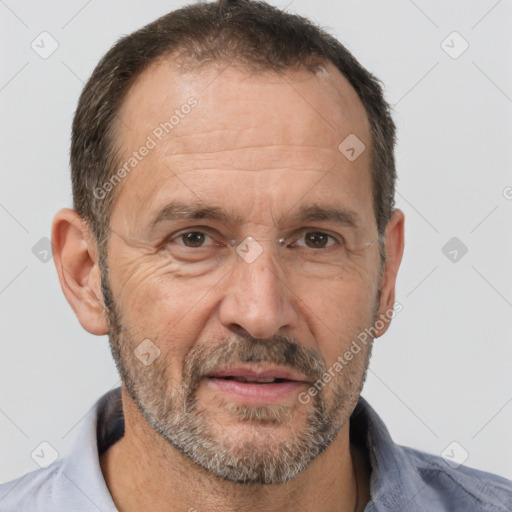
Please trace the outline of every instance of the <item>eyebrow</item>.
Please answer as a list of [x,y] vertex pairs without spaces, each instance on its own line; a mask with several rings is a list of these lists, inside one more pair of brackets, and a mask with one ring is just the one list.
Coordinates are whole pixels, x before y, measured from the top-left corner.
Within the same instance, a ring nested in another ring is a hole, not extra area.
[[359,223],[359,217],[356,212],[343,208],[332,206],[327,206],[315,204],[302,206],[294,217],[299,220],[308,222],[321,221],[328,221],[354,228],[357,228]]
[[152,228],[163,222],[184,219],[203,219],[216,220],[227,223],[242,224],[243,220],[235,213],[218,207],[205,205],[198,203],[188,203],[177,201],[172,201],[160,210],[151,223]]
[[[172,201],[161,209],[156,215],[151,224],[153,228],[164,222],[185,219],[203,219],[214,220],[233,225],[241,225],[246,221],[233,211],[229,211],[219,207],[215,206],[198,203],[187,203],[179,201]],[[339,207],[327,205],[315,204],[310,204],[301,206],[296,213],[284,215],[284,219],[296,220],[304,222],[327,221],[354,228],[357,228],[359,224],[359,217],[356,212]]]

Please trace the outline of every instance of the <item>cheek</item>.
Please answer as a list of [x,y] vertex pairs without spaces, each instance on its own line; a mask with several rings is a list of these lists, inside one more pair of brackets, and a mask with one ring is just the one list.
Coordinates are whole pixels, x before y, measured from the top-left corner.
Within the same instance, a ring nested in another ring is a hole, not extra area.
[[182,278],[168,265],[140,265],[136,267],[132,266],[130,276],[119,289],[119,308],[122,313],[122,323],[135,343],[144,339],[149,339],[159,347],[163,355],[168,354],[172,358],[182,358],[196,341],[205,324],[212,314],[215,304],[214,287],[222,285],[222,278],[214,274],[197,278]]
[[328,365],[332,364],[340,354],[344,353],[353,340],[373,323],[373,314],[377,291],[376,282],[352,281],[329,281],[307,290],[302,289],[299,293],[302,305],[302,314],[309,325],[314,337],[317,341],[318,349]]

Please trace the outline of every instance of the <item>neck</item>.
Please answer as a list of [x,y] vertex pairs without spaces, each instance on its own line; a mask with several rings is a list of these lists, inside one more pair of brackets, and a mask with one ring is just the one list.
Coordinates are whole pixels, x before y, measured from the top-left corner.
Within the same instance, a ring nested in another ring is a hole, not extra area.
[[215,510],[221,512],[244,510],[254,512],[266,511],[285,512],[300,510],[304,512],[347,512],[362,511],[369,498],[369,469],[361,452],[350,445],[348,422],[340,431],[332,443],[296,478],[283,484],[266,485],[236,483],[224,480],[209,472],[179,452],[156,433],[146,422],[123,388],[123,411],[125,422],[125,436],[109,448],[100,459],[101,468],[116,507],[122,512],[149,510],[156,512],[171,512],[179,503],[180,509],[194,511]]

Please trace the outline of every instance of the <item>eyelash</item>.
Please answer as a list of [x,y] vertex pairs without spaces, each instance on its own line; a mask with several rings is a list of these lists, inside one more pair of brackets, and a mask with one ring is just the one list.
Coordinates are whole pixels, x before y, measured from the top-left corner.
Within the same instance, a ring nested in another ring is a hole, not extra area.
[[[334,244],[321,249],[325,250],[331,248],[335,244],[343,246],[345,245],[345,241],[341,235],[338,235],[339,239],[328,232],[320,230],[316,228],[304,228],[299,232],[301,236],[297,237],[293,236],[294,242],[291,244],[286,243],[288,247],[308,233],[323,234],[328,236],[330,240],[334,241]],[[178,240],[186,234],[195,233],[200,233],[210,237],[213,241],[214,239],[213,235],[209,233],[209,229],[199,227],[195,229],[189,229],[170,235],[166,240],[164,245],[167,245]],[[185,244],[176,242],[179,245],[188,249],[203,249],[207,246],[191,247],[185,245]],[[221,243],[217,243],[214,245],[226,245]],[[309,248],[303,245],[301,247]],[[291,236],[287,238],[292,238]]]

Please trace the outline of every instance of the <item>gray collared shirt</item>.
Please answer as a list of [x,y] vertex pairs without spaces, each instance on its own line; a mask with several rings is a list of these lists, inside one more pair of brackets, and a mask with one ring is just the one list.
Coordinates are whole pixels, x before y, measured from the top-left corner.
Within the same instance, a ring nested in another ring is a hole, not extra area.
[[[381,419],[364,399],[361,397],[351,418],[351,434],[361,439],[366,446],[372,470],[370,486],[371,498],[364,512],[483,512],[512,512],[512,481],[492,474],[462,466],[453,469],[443,458],[395,444]],[[40,469],[0,486],[0,512],[113,512],[117,511],[102,474],[99,462],[99,455],[124,435],[124,424],[120,388],[115,388],[99,399],[83,421],[80,431],[69,453],[65,458],[57,460],[46,469]]]

